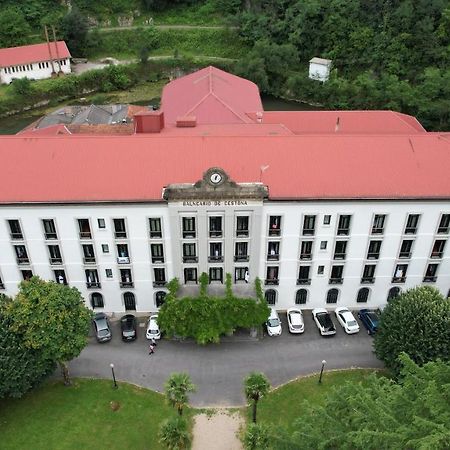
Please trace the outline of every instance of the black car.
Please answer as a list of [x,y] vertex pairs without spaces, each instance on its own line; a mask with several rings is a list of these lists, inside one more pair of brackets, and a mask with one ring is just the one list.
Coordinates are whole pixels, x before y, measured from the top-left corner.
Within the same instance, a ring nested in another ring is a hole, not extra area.
[[122,340],[127,341],[135,340],[137,336],[137,322],[135,316],[130,314],[126,314],[128,315],[125,315],[120,319],[121,325]]
[[315,308],[312,312],[313,318],[322,336],[335,335],[336,331],[335,327],[330,315],[325,308]]

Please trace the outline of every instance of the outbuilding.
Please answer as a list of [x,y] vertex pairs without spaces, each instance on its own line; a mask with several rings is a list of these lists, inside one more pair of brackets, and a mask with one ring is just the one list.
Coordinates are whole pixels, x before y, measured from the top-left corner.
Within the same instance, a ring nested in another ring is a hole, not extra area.
[[328,59],[319,58],[315,57],[310,60],[309,74],[309,78],[312,79],[324,82],[328,81],[332,65],[332,61]]

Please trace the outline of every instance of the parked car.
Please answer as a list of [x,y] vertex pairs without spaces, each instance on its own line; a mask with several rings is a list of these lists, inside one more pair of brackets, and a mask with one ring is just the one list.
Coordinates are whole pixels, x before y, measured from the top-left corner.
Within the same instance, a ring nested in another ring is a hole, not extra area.
[[149,316],[146,332],[146,338],[150,340],[151,339],[159,340],[161,337],[161,333],[157,322],[158,316],[158,314],[154,314]]
[[112,335],[109,323],[107,316],[103,313],[96,313],[94,316],[93,322],[96,334],[96,338],[98,342],[106,342],[111,340]]
[[347,334],[354,334],[359,332],[360,330],[358,323],[352,313],[345,307],[339,307],[335,309],[336,317],[338,321],[342,326],[344,330]]
[[137,324],[135,316],[131,314],[123,315],[120,320],[121,326],[122,340],[127,341],[135,340],[137,337]]
[[363,309],[359,311],[358,316],[366,328],[369,335],[372,335],[376,333],[378,328],[379,320],[378,315],[373,311],[367,309]]
[[281,335],[282,331],[281,323],[277,312],[274,308],[271,308],[271,311],[268,319],[266,323],[267,331],[269,336],[277,336]]
[[326,309],[322,308],[316,308],[312,310],[313,318],[322,336],[332,335],[336,334],[336,330],[333,322],[330,315]]
[[289,330],[290,332],[296,334],[305,332],[304,331],[304,324],[303,315],[301,310],[297,308],[289,308],[287,311],[287,318]]

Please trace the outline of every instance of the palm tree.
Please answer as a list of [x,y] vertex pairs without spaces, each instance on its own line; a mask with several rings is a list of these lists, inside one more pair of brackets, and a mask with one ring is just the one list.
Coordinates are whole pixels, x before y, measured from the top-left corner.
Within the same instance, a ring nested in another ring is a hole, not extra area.
[[159,434],[159,440],[167,449],[172,450],[182,450],[188,448],[191,440],[190,435],[187,429],[187,423],[183,418],[179,417],[173,417],[163,422],[160,427]]
[[253,400],[253,422],[256,423],[257,403],[259,399],[268,393],[270,388],[270,383],[266,376],[262,373],[256,372],[251,372],[244,380],[244,389],[246,397],[249,402]]
[[188,401],[188,392],[195,392],[196,388],[192,382],[189,375],[186,373],[172,373],[166,382],[164,387],[167,400],[169,404],[177,409],[179,415],[182,416],[183,408],[187,405]]

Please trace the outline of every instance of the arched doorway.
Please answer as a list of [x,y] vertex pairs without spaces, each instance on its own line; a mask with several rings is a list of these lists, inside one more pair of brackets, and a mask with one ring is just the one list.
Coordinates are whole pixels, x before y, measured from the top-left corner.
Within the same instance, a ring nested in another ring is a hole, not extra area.
[[130,292],[126,292],[125,294],[124,292],[124,300],[125,310],[127,311],[132,310],[136,310],[136,305],[135,296],[134,294]]
[[271,305],[275,305],[276,303],[276,291],[272,289],[270,289],[265,292],[265,298],[268,304]]
[[155,295],[155,303],[157,308],[160,308],[164,303],[166,295],[166,292],[162,291],[158,291]]
[[388,302],[399,295],[401,291],[399,287],[395,286],[396,287],[392,287],[389,291],[387,299]]

